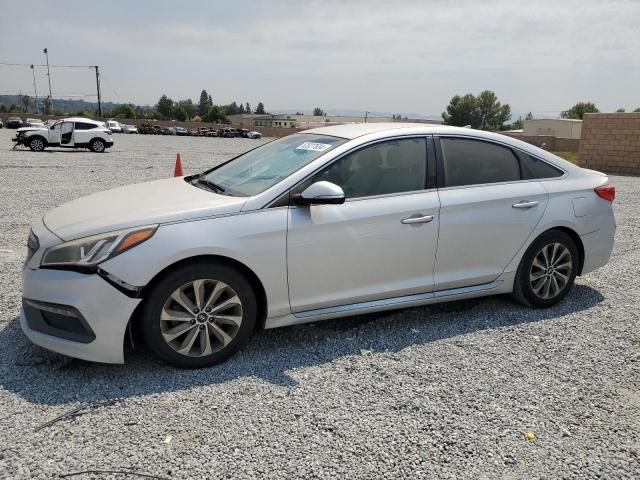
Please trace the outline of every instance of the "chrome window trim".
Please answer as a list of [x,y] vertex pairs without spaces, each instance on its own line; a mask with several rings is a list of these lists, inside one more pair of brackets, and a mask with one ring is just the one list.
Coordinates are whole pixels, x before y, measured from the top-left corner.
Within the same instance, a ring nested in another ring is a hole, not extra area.
[[[523,179],[514,181],[510,181],[486,183],[473,184],[439,188],[438,191],[446,191],[467,188],[474,188],[487,186],[506,185],[517,184],[529,182],[536,182],[565,179],[569,174],[565,169],[549,162],[521,148],[517,147],[492,139],[487,139],[470,135],[448,134],[440,134],[434,133],[433,138],[457,138],[491,143],[527,154],[544,163],[562,171],[563,175],[556,177],[537,179]],[[516,157],[518,160],[520,163],[520,159]]]
[[[289,193],[296,188],[323,169],[328,167],[334,163],[357,150],[379,143],[401,139],[414,138],[422,138],[426,139],[435,135],[431,134],[414,134],[397,135],[380,139],[373,140],[363,143],[357,145],[333,158],[322,165],[292,186],[267,203],[267,204],[260,209],[267,209],[284,195]],[[418,192],[433,191],[437,191],[436,187],[431,189],[424,189],[405,192],[397,192],[390,194],[383,194],[361,197],[345,198],[345,203],[349,201],[376,198],[382,198],[404,194],[409,194]],[[425,166],[425,181],[426,183],[428,172],[428,154],[425,150],[425,156],[427,163]]]

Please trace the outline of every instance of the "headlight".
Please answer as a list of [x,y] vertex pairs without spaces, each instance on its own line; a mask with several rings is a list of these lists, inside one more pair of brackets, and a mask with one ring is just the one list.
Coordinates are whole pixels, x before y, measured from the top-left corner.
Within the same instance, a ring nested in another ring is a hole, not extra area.
[[51,247],[44,253],[41,263],[41,267],[49,267],[90,270],[98,264],[119,254],[151,238],[157,229],[157,225],[130,228],[82,238]]

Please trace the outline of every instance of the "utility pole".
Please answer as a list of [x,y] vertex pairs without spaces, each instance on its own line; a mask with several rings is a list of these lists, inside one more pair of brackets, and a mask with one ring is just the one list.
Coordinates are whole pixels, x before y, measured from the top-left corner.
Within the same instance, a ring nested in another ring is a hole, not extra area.
[[368,114],[369,112],[367,111],[366,110],[365,115],[364,123],[367,123]]
[[101,102],[101,93],[99,75],[99,68],[96,64],[96,66],[94,66],[95,70],[96,78],[97,93],[98,105],[98,115],[101,119],[102,115]]
[[49,102],[51,110],[53,110],[53,102],[51,88],[51,83],[49,65],[48,52],[48,48],[44,48],[43,52],[46,56],[47,74],[48,78],[49,92]]
[[39,114],[39,108],[37,90],[35,76],[35,69],[33,63],[31,66],[33,76],[33,80],[35,97],[36,114]]

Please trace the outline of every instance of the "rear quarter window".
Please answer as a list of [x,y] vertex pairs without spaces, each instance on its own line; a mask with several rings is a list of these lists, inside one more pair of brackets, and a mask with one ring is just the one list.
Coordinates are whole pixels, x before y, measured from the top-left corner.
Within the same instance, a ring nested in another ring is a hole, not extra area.
[[523,179],[537,179],[556,178],[561,176],[565,173],[558,168],[542,160],[523,152],[518,152],[522,167]]
[[83,122],[75,122],[75,129],[78,130],[90,130],[98,127],[97,126],[97,125],[89,123]]

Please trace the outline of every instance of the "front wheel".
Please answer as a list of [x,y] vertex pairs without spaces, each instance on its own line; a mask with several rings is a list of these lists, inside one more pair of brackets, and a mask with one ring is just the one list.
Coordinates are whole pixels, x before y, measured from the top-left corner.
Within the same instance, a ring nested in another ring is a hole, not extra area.
[[257,310],[256,298],[250,283],[237,271],[227,266],[214,263],[207,263],[179,268],[162,279],[155,287],[145,303],[142,322],[144,336],[151,350],[166,363],[183,368],[197,368],[215,365],[227,359],[248,342],[256,324]]
[[105,142],[99,139],[94,139],[90,144],[90,149],[91,151],[97,153],[101,153],[105,151],[106,146]]
[[44,141],[40,138],[36,137],[36,138],[31,139],[28,143],[29,148],[33,151],[40,152],[44,150],[45,149],[45,145]]
[[567,295],[575,280],[579,266],[579,256],[577,248],[573,240],[564,232],[553,230],[543,234],[532,243],[521,260],[514,283],[513,297],[520,302],[533,307],[544,308],[550,307],[558,303]]

